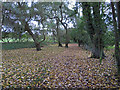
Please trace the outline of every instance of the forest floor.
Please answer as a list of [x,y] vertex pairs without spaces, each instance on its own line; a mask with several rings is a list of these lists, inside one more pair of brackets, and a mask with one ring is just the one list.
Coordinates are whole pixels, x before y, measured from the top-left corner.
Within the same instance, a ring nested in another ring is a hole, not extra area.
[[90,52],[81,48],[76,45],[78,44],[71,44],[70,43],[69,48],[59,47],[56,45],[47,46],[43,47],[42,51],[37,52],[34,48],[27,48],[11,50],[3,50],[3,77],[2,75],[3,81],[2,80],[3,86],[3,88],[7,88],[14,87],[14,88],[21,87],[25,87],[23,88],[30,87],[37,87],[56,88],[105,88],[119,88],[116,76],[115,78],[116,71],[117,73],[116,63],[113,57],[113,50],[105,51],[106,55],[105,59],[103,59],[101,65],[99,59],[89,58],[90,54]]

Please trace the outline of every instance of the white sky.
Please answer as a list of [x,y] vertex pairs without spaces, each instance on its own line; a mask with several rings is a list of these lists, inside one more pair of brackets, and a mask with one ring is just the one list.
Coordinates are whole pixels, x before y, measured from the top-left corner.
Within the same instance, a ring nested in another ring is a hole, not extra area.
[[69,4],[70,3],[68,6],[70,10],[71,9],[74,7],[76,0],[69,0]]
[[[74,7],[76,0],[69,0],[69,3],[71,4],[68,5],[69,9],[74,10],[72,8]],[[30,22],[36,26],[38,26],[38,22],[34,21],[32,21]],[[73,27],[73,24],[71,23],[70,22],[68,26],[70,27],[69,28]],[[32,4],[28,3],[29,6],[32,6],[30,5]],[[80,13],[80,15],[81,15],[81,14]]]

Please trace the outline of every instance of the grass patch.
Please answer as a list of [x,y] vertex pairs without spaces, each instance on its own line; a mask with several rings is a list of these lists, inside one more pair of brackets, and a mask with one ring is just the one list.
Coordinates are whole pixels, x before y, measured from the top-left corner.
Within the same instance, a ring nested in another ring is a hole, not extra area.
[[[114,49],[115,49],[115,45],[111,46],[106,47],[107,50]],[[119,47],[120,49],[120,44]]]
[[116,47],[114,46],[110,46],[106,47],[106,49],[111,50],[109,49],[114,49]]
[[[2,46],[2,50],[10,50],[14,49],[27,48],[34,48],[35,46],[34,42],[12,42],[8,43],[3,43]],[[48,43],[44,42],[40,44],[43,46],[44,45],[48,45],[46,44]]]
[[2,45],[2,49],[5,50],[17,49],[22,48],[31,48],[35,47],[34,42],[12,42],[8,43],[3,43]]

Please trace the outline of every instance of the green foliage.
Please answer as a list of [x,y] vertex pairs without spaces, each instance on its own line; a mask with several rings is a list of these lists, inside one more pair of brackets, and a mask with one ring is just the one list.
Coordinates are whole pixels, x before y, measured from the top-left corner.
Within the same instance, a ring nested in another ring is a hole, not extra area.
[[114,32],[112,31],[106,31],[106,32],[103,37],[103,39],[105,47],[112,46],[113,46],[115,42],[113,41],[115,41]]
[[71,29],[71,33],[70,36],[71,34],[71,39],[75,40],[73,39],[78,40],[84,41],[82,42],[85,44],[91,43],[89,42],[90,40],[89,35],[87,31],[87,29],[86,31],[84,27],[85,25],[84,20],[82,16],[81,18],[76,20],[77,26],[76,28]]

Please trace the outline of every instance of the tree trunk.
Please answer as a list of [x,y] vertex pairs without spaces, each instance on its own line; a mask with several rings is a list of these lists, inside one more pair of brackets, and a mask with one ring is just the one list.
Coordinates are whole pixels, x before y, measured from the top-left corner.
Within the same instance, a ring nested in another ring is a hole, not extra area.
[[93,20],[92,19],[90,6],[88,2],[84,2],[82,3],[83,13],[83,18],[85,19],[86,27],[88,34],[90,35],[91,43],[93,43],[93,37],[95,33],[94,31],[95,31],[93,26],[93,22],[92,24]]
[[[66,31],[66,36],[65,47],[68,48],[69,39],[68,38],[68,32],[67,23],[65,21],[63,24],[63,14],[62,10],[61,6],[62,8],[62,4],[61,2],[60,11],[61,15],[61,19],[62,20],[58,19],[61,23],[65,29]],[[66,25],[65,26],[65,24],[66,24]]]
[[60,42],[60,37],[58,35],[58,47],[62,47],[61,40]]
[[37,42],[37,40],[35,36],[32,32],[30,28],[29,27],[28,23],[26,21],[25,29],[31,36],[33,38],[36,48],[37,51],[40,51],[41,49],[40,42]]
[[56,21],[57,29],[56,27],[57,37],[58,43],[58,47],[62,47],[60,36],[59,27],[59,21],[56,17]]
[[21,42],[22,33],[21,35],[22,32],[19,32],[19,37],[18,35],[19,39],[19,42]]
[[103,46],[103,42],[102,38],[103,34],[103,30],[101,26],[101,23],[102,19],[101,21],[100,10],[100,2],[96,2],[94,3],[93,4],[93,8],[94,22],[94,27],[95,33],[93,43],[94,41],[94,45],[92,53],[93,54],[92,57],[97,58],[104,58],[105,56],[104,52],[103,48],[104,50]]
[[115,50],[116,53],[116,57],[118,68],[118,73],[120,76],[120,50],[119,46],[120,38],[120,1],[116,3],[117,5],[117,10],[118,24],[118,30],[116,32],[116,49],[115,47],[116,51]]
[[75,38],[73,38],[74,42],[75,42],[79,41]]
[[[100,7],[98,1],[97,3],[93,3],[93,10],[94,18],[92,18],[91,14],[91,10],[90,3],[86,2],[84,2],[83,4],[82,2],[83,12],[83,16],[86,22],[86,28],[88,32],[89,36],[90,35],[92,50],[92,56],[90,57],[97,58],[104,58],[105,55],[104,54],[103,48],[102,33],[103,33],[100,25],[101,25],[100,19],[101,21],[100,12]],[[94,23],[93,25],[93,21],[94,19]]]
[[118,46],[117,44],[116,46],[117,48],[116,49],[117,51],[116,52],[118,56],[115,57],[117,57],[118,67],[118,73],[120,76],[120,50],[119,46],[120,38],[120,1],[118,2],[117,3],[117,11],[118,23],[118,28],[117,33],[116,33],[118,37],[116,37],[117,41]]
[[80,39],[79,41],[78,39],[78,45],[80,48],[81,43]]
[[118,2],[117,3],[117,11],[118,23],[118,30],[119,34],[118,32],[119,36],[119,43],[120,41],[120,1]]
[[68,36],[68,31],[67,26],[64,26],[64,27],[66,30],[66,39],[65,44],[65,48],[68,48],[69,41]]
[[58,42],[58,47],[62,47],[62,46],[61,42]]
[[68,38],[68,33],[66,33],[66,39],[65,44],[65,48],[68,48],[69,41]]
[[65,47],[68,48],[68,43],[65,43]]
[[69,41],[68,37],[68,33],[67,24],[66,27],[62,21],[61,22],[61,23],[64,27],[66,31],[66,39],[65,44],[65,48],[68,48]]
[[34,42],[36,47],[37,52],[38,51],[42,50],[40,44],[41,43]]
[[[117,28],[117,26],[115,14],[115,10],[113,2],[111,2],[112,13],[113,17],[113,22],[115,34],[115,57],[117,62],[118,70],[118,74],[120,74],[120,56],[119,43],[119,32]],[[119,13],[118,9],[119,11],[118,4],[117,2],[117,9],[118,21],[119,21],[119,14],[118,11]],[[120,22],[118,22],[118,23],[119,23]],[[119,27],[118,26],[118,28],[119,28]]]
[[102,46],[101,46],[97,43],[100,43],[96,40],[92,48],[92,53],[91,58],[95,58],[100,59],[101,58],[102,60],[105,56]]

